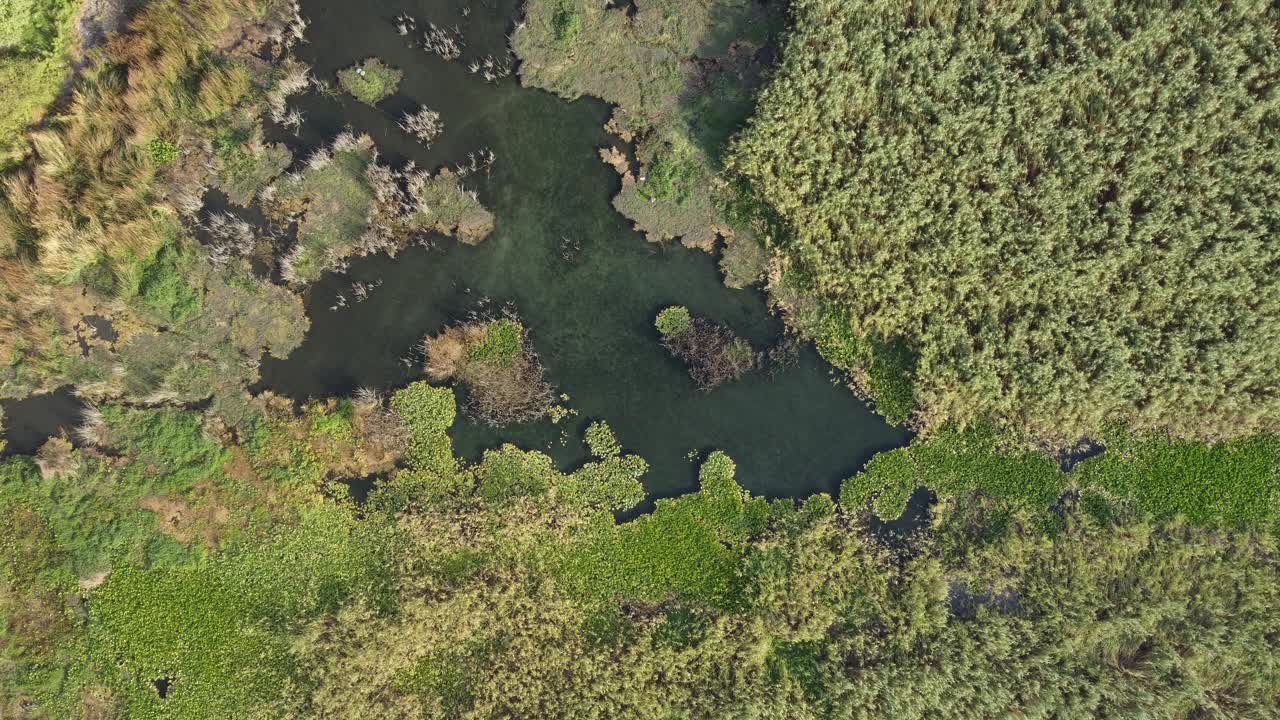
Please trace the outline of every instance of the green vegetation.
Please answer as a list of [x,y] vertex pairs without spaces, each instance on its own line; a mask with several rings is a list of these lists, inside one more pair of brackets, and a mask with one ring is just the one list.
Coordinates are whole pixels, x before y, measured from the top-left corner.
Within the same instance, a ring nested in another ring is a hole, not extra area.
[[733,149],[732,170],[745,176],[789,228],[775,239],[785,264],[804,275],[809,293],[830,301],[858,337],[904,341],[917,357],[915,395],[927,427],[993,415],[1002,423],[1065,444],[1120,420],[1139,430],[1163,429],[1181,437],[1241,437],[1275,422],[1280,396],[1270,379],[1280,361],[1275,343],[1262,340],[1275,333],[1275,229],[1271,156],[1277,148],[1275,75],[1280,53],[1273,29],[1280,13],[1270,2],[1238,2],[1214,12],[1198,4],[1093,0],[1062,5],[956,3],[927,7],[875,0],[803,0],[791,4],[792,20],[781,68],[761,97],[756,117]]
[[217,176],[218,187],[224,191],[233,203],[243,206],[250,205],[259,192],[279,176],[292,162],[293,156],[283,145],[266,145],[261,124],[256,121],[238,121],[224,130],[215,139],[215,156],[221,166]]
[[74,17],[80,6],[79,0],[7,0],[0,4],[0,171],[19,159],[28,149],[25,140],[25,129],[40,119],[47,107],[57,96],[70,72],[70,63],[74,40]]
[[176,161],[179,155],[179,149],[177,145],[170,141],[159,139],[154,139],[147,144],[147,149],[150,154],[153,161],[158,165],[167,165]]
[[[625,175],[615,205],[651,236],[709,248],[723,237],[726,283],[744,287],[766,279],[772,304],[888,419],[924,430],[909,446],[879,454],[832,497],[770,500],[746,492],[727,453],[697,451],[699,491],[646,504],[647,465],[600,419],[581,428],[590,459],[566,469],[547,454],[503,443],[471,461],[453,453],[458,407],[494,426],[544,417],[556,403],[528,329],[511,309],[448,327],[423,342],[427,382],[304,402],[250,392],[263,353],[282,356],[300,344],[308,325],[297,290],[357,255],[396,251],[429,232],[479,242],[495,223],[457,173],[389,169],[368,137],[343,134],[288,176],[289,150],[266,143],[262,115],[298,130],[286,100],[311,82],[287,48],[304,26],[294,4],[273,0],[153,0],[90,62],[63,113],[26,137],[32,154],[0,181],[0,397],[70,384],[90,403],[81,426],[27,456],[0,458],[0,718],[640,718],[647,720],[746,718],[1273,718],[1280,693],[1280,446],[1275,430],[1272,170],[1276,7],[1258,0],[1220,6],[1080,0],[1069,5],[796,0],[784,60],[750,129],[724,153],[750,108],[775,18],[756,0],[642,0],[629,9],[580,0],[534,0],[513,40],[526,82],[570,97],[593,93],[618,106],[608,129],[635,146],[638,173],[616,146],[601,152]],[[661,341],[705,390],[756,369],[764,356],[727,328],[673,305],[653,320]],[[15,57],[39,83],[64,75],[71,2],[0,0],[0,80]],[[209,187],[298,231],[288,255],[274,258],[270,232],[201,208]],[[345,88],[370,106],[394,92],[401,73],[373,60],[339,75]],[[1087,435],[1106,447],[1068,472],[1045,450]],[[922,486],[938,498],[913,528],[888,525]],[[111,323],[114,340],[83,332],[90,314]],[[19,84],[18,113],[45,103]]]
[[281,264],[283,277],[297,285],[317,280],[325,272],[341,268],[344,260],[350,256],[387,252],[394,253],[419,234],[430,231],[452,234],[470,244],[481,242],[493,229],[493,216],[480,205],[474,194],[463,188],[457,175],[444,168],[436,175],[411,169],[399,174],[378,163],[376,149],[371,137],[346,133],[337,137],[331,146],[317,151],[302,171],[285,176],[272,187],[269,209],[280,218],[301,217],[297,244]]
[[581,17],[574,9],[574,3],[570,0],[560,0],[559,6],[556,10],[552,20],[555,36],[558,41],[566,46],[571,45],[581,31],[582,21]]
[[626,142],[635,142],[641,171],[633,174],[625,163],[614,165],[623,176],[623,187],[613,204],[654,242],[680,238],[685,245],[711,250],[729,223],[717,213],[718,183],[714,182],[724,144],[750,114],[752,91],[759,83],[762,67],[754,58],[772,28],[772,10],[750,0],[662,0],[640,3],[631,8],[574,0],[535,0],[526,5],[526,20],[513,36],[512,47],[522,60],[520,73],[523,84],[546,89],[571,99],[590,94],[617,106],[608,128]]
[[655,325],[661,335],[666,336],[678,336],[689,330],[692,324],[692,317],[688,308],[681,306],[671,306],[660,311],[655,320]]
[[532,421],[546,416],[555,402],[553,391],[544,378],[544,370],[523,325],[513,314],[493,320],[478,320],[451,327],[423,342],[427,376],[436,381],[454,380],[468,386],[468,411],[475,417],[496,426]]
[[[471,466],[452,456],[447,433],[455,415],[453,392],[416,382],[382,401],[369,395],[293,408],[268,396],[254,399],[258,429],[246,445],[211,435],[197,412],[104,407],[82,432],[93,444],[0,462],[0,617],[8,631],[0,673],[0,707],[34,716],[447,718],[552,717],[849,717],[960,718],[1016,712],[1041,717],[1096,717],[1110,712],[1267,718],[1280,683],[1276,649],[1280,578],[1272,537],[1244,531],[1152,523],[1118,500],[1104,513],[1065,503],[1047,533],[1043,515],[975,497],[939,504],[932,526],[918,532],[906,556],[880,544],[857,503],[817,496],[802,503],[754,498],[738,487],[733,460],[718,451],[705,457],[697,494],[657,502],[652,512],[622,523],[612,516],[640,502],[644,461],[623,453],[607,424],[593,424],[586,436],[598,460],[566,475],[542,454],[505,445]],[[948,447],[912,447],[955,474],[1049,476],[1054,466],[996,450],[973,435],[955,437]],[[377,439],[402,436],[385,476],[362,509],[329,489]],[[1148,440],[1138,439],[1122,459],[1139,466]],[[1011,481],[1009,497],[1037,492]]]
[[616,436],[606,421],[597,421],[588,426],[584,438],[588,448],[593,456],[603,459],[618,456],[621,452],[621,446]]
[[354,66],[338,72],[338,80],[341,87],[361,102],[373,106],[396,92],[403,77],[403,72],[387,65],[377,58],[370,58]]
[[928,486],[943,503],[969,501],[976,492],[992,504],[994,515],[1025,514],[1053,524],[1062,501],[1076,495],[1087,508],[1127,508],[1156,520],[1182,519],[1199,527],[1226,527],[1280,533],[1280,446],[1274,436],[1264,435],[1213,446],[1114,427],[1104,436],[1105,453],[1080,463],[1068,474],[1049,456],[1027,449],[1019,439],[999,435],[988,425],[962,431],[947,427],[930,437],[916,440],[911,446],[876,455],[863,472],[842,484],[841,501],[847,508],[860,508],[873,499],[875,513],[886,520],[900,516],[913,490]]
[[[285,3],[260,3],[252,10],[230,0],[203,0],[196,4],[154,0],[134,17],[130,32],[103,46],[101,59],[86,66],[64,113],[28,136],[35,153],[0,182],[0,344],[0,396],[21,396],[73,382],[87,398],[127,398],[144,402],[191,401],[214,397],[214,404],[230,412],[243,394],[243,386],[257,379],[257,363],[264,351],[286,355],[300,340],[307,326],[299,299],[254,276],[241,258],[217,257],[193,239],[189,223],[200,211],[204,185],[216,185],[220,163],[213,154],[231,128],[255,127],[265,96],[277,88],[255,84],[254,78],[273,79],[262,49],[269,34],[291,23],[292,11]],[[120,332],[118,342],[79,349],[76,329],[87,315],[101,316]],[[245,12],[268,33],[246,39]],[[11,5],[8,9],[55,7],[48,3]]]

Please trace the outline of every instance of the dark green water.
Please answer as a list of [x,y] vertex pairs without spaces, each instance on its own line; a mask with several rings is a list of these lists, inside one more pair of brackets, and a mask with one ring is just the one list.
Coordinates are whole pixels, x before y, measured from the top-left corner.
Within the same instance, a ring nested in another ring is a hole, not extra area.
[[[550,452],[566,469],[586,460],[580,432],[591,419],[607,419],[627,449],[640,454],[653,466],[645,481],[652,496],[676,495],[696,488],[696,465],[688,457],[721,448],[735,458],[744,487],[769,496],[801,496],[834,489],[878,451],[906,444],[908,433],[888,426],[845,389],[833,384],[830,369],[809,349],[773,380],[760,373],[705,394],[696,389],[683,367],[660,347],[651,321],[660,308],[677,303],[729,326],[763,349],[783,332],[758,292],[723,288],[714,257],[701,252],[647,243],[609,204],[620,181],[598,158],[597,149],[615,141],[602,130],[610,109],[588,98],[571,103],[508,79],[495,86],[465,72],[471,58],[503,54],[517,12],[513,2],[473,3],[467,19],[450,3],[310,1],[302,5],[312,24],[300,55],[331,83],[337,70],[373,54],[406,72],[400,92],[373,109],[344,98],[316,95],[296,100],[308,118],[301,139],[281,134],[301,156],[347,128],[373,136],[385,161],[397,165],[411,159],[427,169],[457,162],[477,148],[490,147],[498,158],[489,178],[474,175],[468,182],[497,217],[496,232],[478,248],[442,242],[439,250],[412,249],[395,258],[375,257],[354,261],[348,274],[327,276],[308,290],[307,306],[313,325],[305,343],[285,361],[265,360],[262,385],[297,399],[349,393],[360,385],[389,390],[419,377],[417,367],[402,363],[424,336],[466,316],[483,299],[517,305],[557,391],[568,394],[579,415],[556,425],[546,421],[497,431],[461,420],[453,433],[459,453],[472,458],[503,441]],[[402,11],[442,26],[458,24],[468,41],[462,60],[449,63],[412,46],[396,32],[392,19]],[[427,151],[395,127],[399,116],[423,104],[442,113],[445,134]],[[384,281],[367,301],[330,312],[338,292],[350,298],[352,281]],[[582,248],[566,261],[560,251],[566,239]]]

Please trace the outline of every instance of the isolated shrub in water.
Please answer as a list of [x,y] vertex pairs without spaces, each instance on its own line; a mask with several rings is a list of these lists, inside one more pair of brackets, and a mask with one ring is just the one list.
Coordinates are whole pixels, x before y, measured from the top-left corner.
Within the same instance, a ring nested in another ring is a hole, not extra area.
[[377,58],[369,58],[363,62],[338,73],[339,83],[345,90],[362,102],[372,106],[396,92],[403,77],[403,72],[387,65]]
[[545,379],[542,365],[520,322],[513,317],[494,320],[479,320],[449,328],[437,335],[426,339],[423,346],[428,376],[437,381],[454,380],[468,386],[467,408],[472,415],[495,426],[534,420],[545,416],[555,400],[552,389]]
[[672,306],[661,311],[656,318],[655,325],[662,336],[669,337],[676,336],[688,331],[691,326],[692,320],[689,310],[683,306]]
[[660,312],[655,323],[662,337],[662,344],[675,356],[685,363],[691,376],[701,389],[709,391],[725,381],[738,379],[759,365],[759,356],[745,339],[739,338],[729,329],[702,318],[694,318],[684,306],[673,306]]

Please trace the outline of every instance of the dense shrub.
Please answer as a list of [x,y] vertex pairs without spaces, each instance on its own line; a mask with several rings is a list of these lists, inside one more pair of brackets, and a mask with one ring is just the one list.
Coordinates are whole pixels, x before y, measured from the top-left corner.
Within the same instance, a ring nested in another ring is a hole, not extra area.
[[665,337],[681,335],[690,329],[692,322],[692,318],[688,308],[681,306],[671,306],[660,311],[655,320],[655,325],[661,335]]
[[758,367],[760,358],[748,341],[737,336],[727,328],[700,317],[693,317],[685,306],[672,306],[661,311],[654,322],[661,335],[661,341],[670,353],[685,363],[691,376],[701,389],[709,391],[726,381],[736,380]]
[[359,101],[372,106],[396,92],[403,77],[403,72],[387,65],[377,58],[370,58],[352,67],[339,71],[338,80],[342,87]]
[[1064,4],[963,2],[920,5],[888,0],[801,0],[792,5],[793,22],[782,64],[731,161],[791,227],[780,247],[784,259],[811,280],[811,291],[835,302],[860,337],[903,338],[919,356],[916,396],[930,419],[968,421],[987,412],[1057,439],[1100,430],[1108,418],[1125,418],[1137,429],[1165,427],[1178,435],[1240,436],[1280,417],[1280,392],[1270,379],[1279,365],[1277,275],[1274,156],[1280,145],[1275,77],[1280,65],[1275,4],[1253,0],[1225,4],[1083,0]]
[[535,420],[545,416],[554,402],[552,389],[545,379],[542,364],[522,324],[512,316],[491,320],[478,320],[451,327],[425,340],[423,345],[427,375],[435,381],[455,380],[467,386],[467,409],[474,416],[493,425],[504,425]]

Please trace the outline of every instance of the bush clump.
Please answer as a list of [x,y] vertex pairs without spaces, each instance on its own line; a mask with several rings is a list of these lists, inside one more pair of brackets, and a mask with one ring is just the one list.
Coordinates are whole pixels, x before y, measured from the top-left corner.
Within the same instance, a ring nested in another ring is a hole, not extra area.
[[660,312],[655,321],[663,346],[685,363],[691,376],[701,389],[709,391],[726,381],[736,380],[759,366],[759,356],[746,340],[738,337],[729,329],[705,319],[692,316],[685,306],[672,306]]
[[338,79],[341,87],[361,102],[372,106],[396,92],[403,77],[403,71],[387,65],[377,58],[369,58],[361,63],[338,72]]
[[760,99],[758,113],[731,153],[731,167],[746,177],[791,230],[778,240],[783,259],[812,279],[812,293],[835,302],[861,337],[903,338],[919,353],[917,396],[933,425],[991,415],[1047,438],[1073,440],[1119,418],[1140,429],[1162,428],[1182,436],[1246,436],[1280,417],[1280,386],[1266,380],[1280,364],[1280,345],[1266,340],[1280,331],[1280,245],[1272,241],[1280,227],[1273,208],[1280,67],[1280,6],[1261,2],[1232,3],[1210,13],[1204,6],[1163,0],[1138,6],[1119,0],[993,5],[973,0],[927,6],[888,0],[798,0],[781,67]]
[[687,307],[681,306],[673,306],[660,311],[654,324],[662,336],[667,337],[678,336],[689,330],[692,323],[692,317]]
[[454,380],[468,387],[466,408],[474,417],[496,426],[531,421],[545,416],[554,403],[554,392],[544,378],[544,370],[522,324],[515,316],[490,320],[478,320],[451,327],[437,335],[426,339],[423,344],[427,375],[435,381]]
[[560,4],[555,12],[552,21],[555,37],[561,44],[566,46],[572,44],[582,30],[582,17],[575,11],[571,0],[560,0]]

